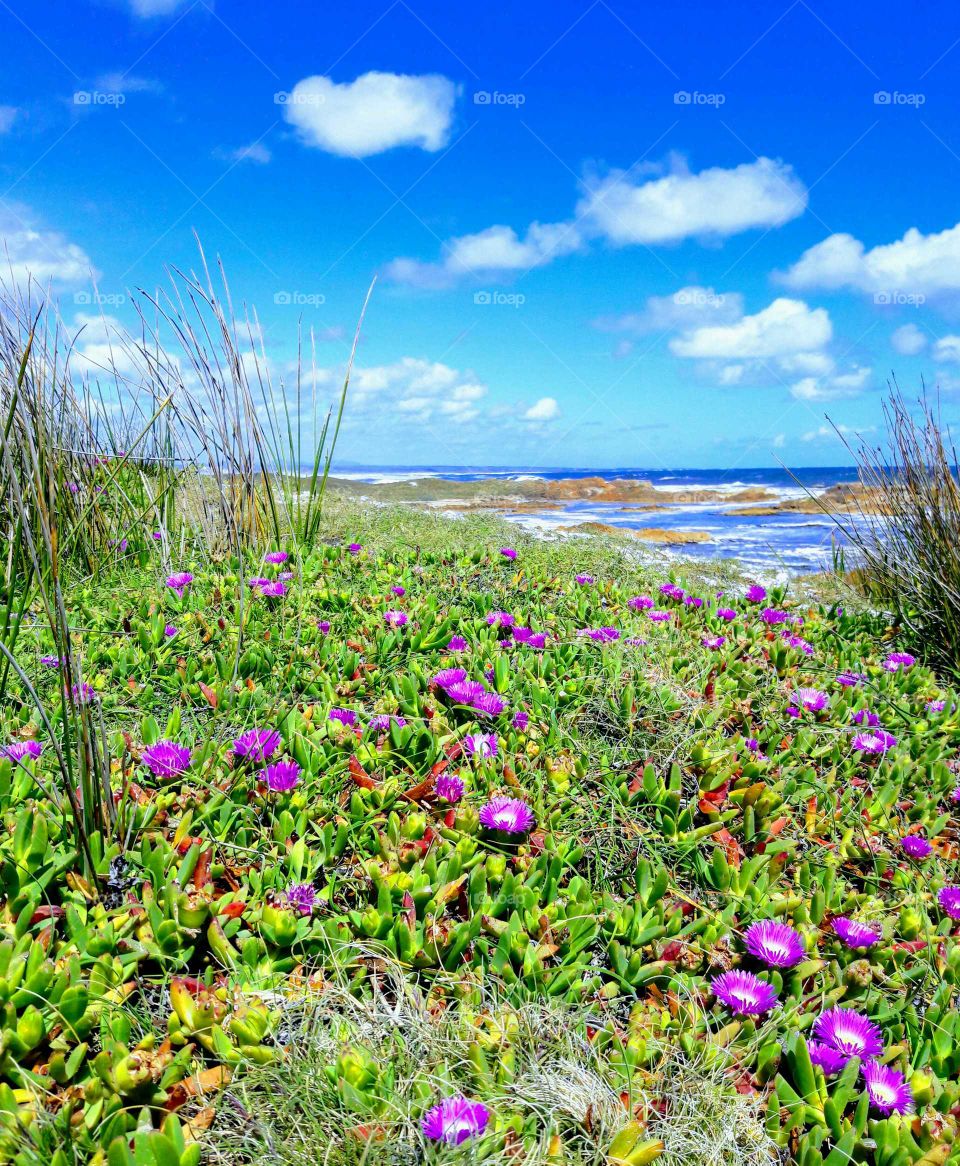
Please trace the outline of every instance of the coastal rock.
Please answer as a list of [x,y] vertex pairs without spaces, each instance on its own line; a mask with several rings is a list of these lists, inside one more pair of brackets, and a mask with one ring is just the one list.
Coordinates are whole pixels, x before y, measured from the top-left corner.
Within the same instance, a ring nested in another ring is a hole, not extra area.
[[601,522],[586,522],[559,528],[568,533],[575,533],[608,535],[622,538],[627,536],[664,545],[685,545],[713,541],[708,532],[693,530],[671,530],[660,528],[629,529]]

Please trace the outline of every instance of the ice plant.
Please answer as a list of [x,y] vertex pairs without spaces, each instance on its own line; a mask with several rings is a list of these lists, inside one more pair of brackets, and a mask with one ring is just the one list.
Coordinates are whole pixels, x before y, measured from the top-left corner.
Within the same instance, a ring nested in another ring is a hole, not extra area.
[[487,828],[501,831],[505,833],[514,834],[526,833],[534,825],[535,817],[532,810],[523,800],[500,796],[492,798],[481,809],[479,813],[480,824]]
[[261,775],[271,792],[279,793],[291,791],[299,783],[300,765],[292,759],[283,759],[268,766],[262,770]]
[[660,586],[659,590],[662,595],[679,601],[684,599],[685,592],[678,585],[671,583],[667,583]]
[[156,777],[172,778],[181,776],[190,765],[191,753],[189,749],[165,738],[145,748],[140,758]]
[[902,1073],[892,1067],[874,1062],[867,1062],[860,1068],[871,1106],[886,1117],[895,1112],[901,1114],[911,1112],[913,1108],[912,1092]]
[[470,1101],[460,1095],[445,1098],[426,1112],[422,1119],[423,1134],[430,1140],[452,1145],[459,1145],[468,1139],[483,1133],[489,1123],[490,1112],[482,1103]]
[[749,953],[772,967],[785,968],[792,967],[801,962],[804,956],[804,950],[800,934],[790,926],[775,920],[768,919],[752,923],[745,933],[745,945]]
[[454,684],[461,683],[467,679],[467,673],[465,669],[461,668],[449,668],[439,671],[432,679],[432,683],[438,687],[445,689]]
[[493,734],[468,734],[463,740],[463,745],[469,755],[485,758],[494,757],[498,751],[497,739]]
[[502,547],[499,552],[506,560],[514,560],[517,556],[517,552],[514,548],[508,547]]
[[274,551],[264,554],[264,560],[266,562],[275,565],[283,564],[289,557],[287,552],[279,551]]
[[457,804],[463,797],[465,790],[464,782],[460,777],[452,775],[441,775],[437,778],[435,788],[437,796],[443,799],[451,805]]
[[280,732],[270,729],[262,728],[248,730],[233,741],[232,751],[235,757],[247,761],[262,763],[270,760],[279,747],[281,742]]
[[718,608],[716,614],[718,617],[726,622],[731,622],[737,618],[737,612],[731,608],[723,607],[725,608]]
[[405,596],[406,592],[406,588],[401,585],[395,585],[390,588],[392,594],[397,597],[401,597]]
[[824,691],[806,687],[802,687],[795,690],[795,697],[801,706],[808,711],[819,712],[827,708],[829,704],[829,695]]
[[929,840],[921,835],[906,835],[901,840],[901,846],[905,853],[910,857],[920,859],[928,857],[933,851],[933,847]]
[[387,610],[384,616],[385,622],[390,626],[396,628],[403,627],[408,621],[408,617],[405,612],[398,610]]
[[479,681],[465,680],[446,685],[444,690],[449,699],[458,704],[473,706],[478,698],[482,697],[486,691],[483,684]]
[[175,637],[178,633],[178,629],[175,625],[167,623],[164,628],[164,636],[169,639]]
[[575,577],[575,582],[580,585],[589,585],[595,582],[594,576],[587,574],[577,574]]
[[647,610],[647,617],[654,622],[664,622],[672,619],[672,614],[670,611],[662,610]]
[[406,723],[405,718],[399,716],[387,714],[378,714],[371,717],[369,724],[372,729],[379,731],[387,731],[393,721],[400,728],[405,727]]
[[896,745],[897,739],[894,735],[882,730],[878,729],[871,732],[857,734],[853,737],[852,746],[855,750],[867,754],[883,754]]
[[710,981],[711,990],[717,999],[737,1015],[759,1015],[772,1009],[777,1004],[777,995],[773,987],[752,973],[734,970],[722,973]]
[[508,613],[503,611],[492,611],[487,614],[486,621],[489,625],[497,627],[512,628],[515,622],[515,617]]
[[765,588],[756,584],[749,587],[745,594],[745,598],[752,603],[758,603],[763,601],[767,596],[767,592]]
[[834,1007],[818,1015],[813,1025],[813,1036],[847,1058],[855,1056],[865,1060],[879,1056],[883,1050],[883,1042],[880,1028],[867,1017],[850,1008]]
[[316,899],[316,891],[312,884],[306,883],[294,883],[289,885],[285,893],[286,905],[303,916],[311,915],[315,909]]
[[717,650],[723,647],[726,642],[726,637],[722,635],[705,635],[701,640],[702,645],[712,650]]
[[781,635],[782,640],[790,647],[799,652],[810,657],[814,654],[814,646],[801,637],[790,632],[784,631]]
[[362,545],[357,543],[348,544],[347,549],[350,554],[355,556],[360,554],[362,549]]
[[821,1067],[826,1074],[834,1074],[839,1072],[847,1065],[848,1057],[828,1045],[814,1039],[810,1039],[806,1042],[811,1062]]
[[31,741],[14,742],[0,748],[0,755],[16,763],[20,762],[27,758],[36,759],[41,755],[43,747],[39,742]]
[[92,686],[85,682],[80,682],[73,685],[70,690],[70,697],[72,702],[75,706],[88,705],[96,698],[96,693]]
[[634,596],[628,600],[628,606],[635,610],[647,610],[655,606],[654,600],[649,596]]
[[761,621],[770,626],[776,626],[788,622],[789,618],[788,613],[780,609],[766,608],[761,611],[760,616]]
[[911,667],[916,661],[914,656],[908,653],[900,652],[892,652],[883,660],[883,669],[889,672],[896,672]]
[[459,635],[452,636],[447,645],[447,651],[462,651],[467,649],[468,643],[464,637]]
[[176,593],[181,598],[187,586],[193,582],[194,576],[189,572],[177,572],[167,577],[165,585]]
[[956,885],[946,885],[937,893],[937,901],[939,905],[950,918],[960,920],[960,886]]
[[832,920],[832,927],[834,931],[844,944],[852,949],[872,947],[882,939],[882,932],[847,917],[840,916]]
[[851,720],[856,724],[870,728],[876,728],[880,726],[880,717],[875,713],[868,709],[863,709],[855,711],[851,715]]
[[329,634],[331,627],[331,621],[324,619],[318,619],[316,625],[319,632],[325,636]]
[[859,687],[867,678],[866,674],[847,671],[837,675],[837,683],[844,687]]
[[330,721],[337,722],[349,727],[355,726],[358,718],[355,711],[343,708],[332,708],[327,716]]
[[274,581],[268,581],[259,587],[260,594],[264,597],[270,599],[278,599],[284,597],[287,591],[286,584],[278,579]]
[[474,698],[471,703],[476,710],[487,715],[498,715],[505,711],[508,704],[507,700],[498,693],[490,692],[483,692]]
[[52,655],[45,655],[40,657],[40,663],[45,667],[53,669],[57,669],[61,667],[62,661],[58,656]]
[[522,710],[515,713],[511,721],[512,726],[521,732],[525,731],[528,725],[529,719],[529,714]]

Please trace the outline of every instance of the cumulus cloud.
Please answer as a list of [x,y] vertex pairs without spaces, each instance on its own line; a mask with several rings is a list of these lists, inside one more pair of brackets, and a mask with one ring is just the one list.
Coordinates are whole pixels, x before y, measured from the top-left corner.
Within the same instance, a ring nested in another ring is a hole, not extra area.
[[730,169],[714,167],[693,174],[682,161],[674,158],[671,174],[636,184],[626,172],[615,171],[591,187],[578,207],[578,214],[589,221],[613,245],[677,243],[689,237],[725,237],[753,228],[778,227],[803,213],[807,203],[807,190],[788,164],[764,157]]
[[96,274],[91,259],[79,245],[71,242],[61,233],[41,226],[29,208],[6,203],[0,210],[0,279],[9,280],[16,284],[26,283],[29,276],[42,286],[67,287],[88,282]]
[[371,71],[353,81],[339,84],[324,76],[312,76],[299,81],[288,96],[283,108],[286,120],[296,128],[305,143],[341,156],[366,157],[400,146],[411,146],[435,153],[448,142],[457,90],[453,82],[440,75],[405,75]]
[[910,323],[902,326],[894,331],[891,336],[891,344],[895,351],[903,355],[909,356],[916,355],[926,347],[928,337],[914,324]]
[[540,423],[547,422],[557,419],[562,414],[557,401],[551,397],[542,397],[526,410],[522,415],[522,421]]
[[5,134],[11,130],[16,120],[19,113],[18,108],[10,105],[0,105],[0,134]]
[[735,322],[743,316],[743,297],[738,293],[717,293],[714,288],[692,285],[681,288],[671,295],[648,297],[645,306],[641,311],[610,317],[603,317],[594,322],[594,326],[603,331],[634,333],[638,334],[667,331],[689,331],[702,326]]
[[934,360],[946,362],[960,362],[960,335],[948,335],[937,340],[933,347]]
[[488,393],[487,386],[469,372],[464,372],[442,363],[414,357],[405,357],[391,364],[355,368],[351,378],[351,392],[356,409],[362,413],[375,408],[395,409],[402,415],[424,421],[439,417],[468,422],[479,416],[479,404]]
[[770,358],[808,352],[824,347],[832,338],[832,325],[827,311],[822,308],[811,309],[805,302],[781,297],[756,314],[744,316],[735,323],[697,327],[686,335],[673,339],[669,345],[675,355],[701,359],[717,359]]
[[779,277],[792,289],[852,289],[880,296],[889,296],[894,303],[898,295],[931,296],[960,290],[960,224],[938,233],[925,235],[915,228],[909,228],[901,239],[867,249],[863,242],[846,233],[834,234],[807,250],[793,266]]
[[817,377],[812,376],[803,378],[791,386],[791,395],[799,400],[810,401],[823,401],[856,396],[866,387],[873,369],[868,367],[854,366],[850,371]]

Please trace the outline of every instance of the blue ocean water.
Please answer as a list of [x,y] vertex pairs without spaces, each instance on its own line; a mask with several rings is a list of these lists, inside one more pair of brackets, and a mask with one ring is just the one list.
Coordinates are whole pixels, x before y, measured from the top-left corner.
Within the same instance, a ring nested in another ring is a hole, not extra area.
[[[547,534],[582,522],[602,522],[627,529],[653,528],[705,531],[712,541],[668,548],[671,555],[734,559],[761,577],[774,578],[829,569],[835,548],[846,543],[841,530],[829,515],[783,512],[769,516],[747,516],[731,513],[744,503],[699,499],[698,492],[710,491],[732,496],[745,489],[764,487],[781,500],[817,495],[837,484],[857,482],[856,467],[816,467],[789,471],[782,468],[738,468],[734,470],[709,470],[685,468],[669,471],[634,468],[589,469],[526,467],[400,467],[344,466],[333,471],[337,476],[372,482],[408,481],[426,478],[456,481],[468,481],[494,477],[502,480],[602,478],[644,480],[663,491],[684,494],[683,500],[649,512],[591,500],[572,502],[557,510],[547,509],[507,517],[526,528]],[[841,516],[844,523],[855,521],[849,516]]]

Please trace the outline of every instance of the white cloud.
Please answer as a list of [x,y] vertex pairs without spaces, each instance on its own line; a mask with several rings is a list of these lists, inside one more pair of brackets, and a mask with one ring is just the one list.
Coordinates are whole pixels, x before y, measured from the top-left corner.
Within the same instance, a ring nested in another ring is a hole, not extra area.
[[873,369],[868,367],[856,366],[850,371],[827,376],[815,377],[805,377],[791,386],[791,395],[799,400],[810,401],[831,400],[858,395],[867,384]]
[[729,236],[749,229],[779,226],[803,213],[807,203],[807,191],[790,166],[767,157],[729,169],[715,167],[692,174],[681,160],[673,159],[672,173],[636,185],[626,172],[615,171],[592,186],[577,208],[579,213],[603,236],[614,245],[676,243],[688,237]]
[[551,397],[542,397],[525,411],[522,416],[522,420],[529,422],[536,422],[540,423],[547,422],[557,419],[562,413],[556,400]]
[[464,373],[441,362],[432,362],[421,358],[405,357],[393,364],[355,368],[351,377],[350,400],[359,412],[366,412],[374,408],[391,408],[424,422],[436,416],[463,421],[471,420],[480,415],[479,404],[487,394],[488,388],[469,372]]
[[143,18],[171,14],[185,4],[188,0],[128,0],[131,12],[136,16]]
[[786,298],[778,298],[757,314],[743,317],[733,324],[703,326],[671,341],[670,346],[675,355],[703,359],[733,359],[756,358],[763,359],[786,356],[813,351],[826,345],[832,337],[832,325],[828,314],[824,308],[811,309],[804,302]]
[[269,163],[272,158],[272,154],[268,147],[261,142],[255,142],[248,145],[232,149],[217,149],[214,153],[216,157],[235,163],[247,161],[262,165]]
[[829,354],[824,352],[801,352],[793,355],[782,357],[779,361],[779,366],[783,372],[793,375],[804,375],[823,376],[832,372],[835,367],[835,362]]
[[902,239],[867,250],[864,244],[849,234],[834,234],[806,251],[790,269],[779,277],[793,289],[821,288],[828,289],[850,288],[880,296],[912,295],[931,296],[960,289],[960,224],[936,234],[925,235],[915,228],[908,229]]
[[91,259],[79,245],[71,242],[61,233],[43,228],[29,209],[21,205],[7,204],[0,210],[0,281],[25,284],[30,276],[40,285],[73,286],[88,282],[92,274],[96,276]]
[[371,71],[350,82],[339,84],[324,76],[311,76],[297,83],[283,107],[285,118],[297,128],[306,143],[341,156],[366,157],[399,146],[415,146],[432,153],[441,149],[448,140],[457,90],[452,81],[440,75],[413,76]]
[[926,347],[928,337],[914,324],[910,323],[902,326],[894,331],[891,336],[891,344],[895,351],[903,355],[909,356],[916,355]]
[[948,335],[937,340],[933,347],[934,360],[946,362],[960,362],[960,335]]
[[643,310],[614,317],[601,318],[594,323],[596,327],[604,331],[639,333],[663,331],[688,331],[710,324],[731,323],[743,317],[743,297],[738,293],[717,293],[714,288],[692,285],[681,288],[671,295],[649,297]]
[[803,442],[841,441],[845,438],[856,438],[874,431],[874,427],[859,429],[842,424],[835,426],[821,425],[818,429],[806,432],[800,437]]
[[0,105],[0,134],[5,134],[11,130],[17,118],[19,111],[17,107],[6,105]]

